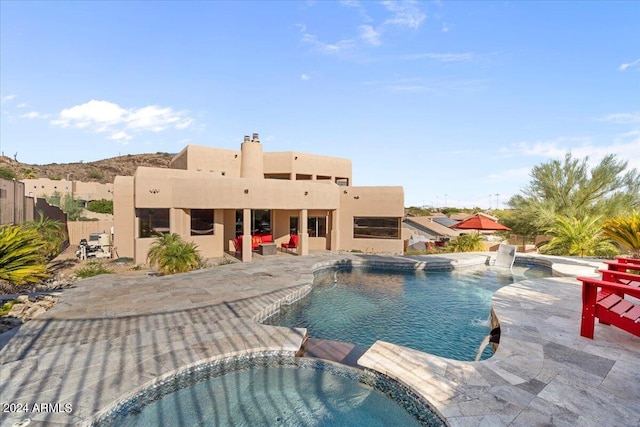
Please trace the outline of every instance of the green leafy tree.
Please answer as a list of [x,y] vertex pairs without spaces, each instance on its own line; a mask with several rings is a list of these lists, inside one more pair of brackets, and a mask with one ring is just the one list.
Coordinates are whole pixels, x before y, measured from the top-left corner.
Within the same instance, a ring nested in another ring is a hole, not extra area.
[[49,276],[47,272],[44,260],[40,254],[39,249],[42,244],[41,238],[35,230],[16,225],[10,225],[0,229],[0,280],[20,285],[31,283],[37,283]]
[[87,206],[88,210],[93,212],[107,214],[113,214],[113,200],[99,199],[101,200],[94,200],[89,202]]
[[61,208],[67,215],[68,221],[77,221],[81,216],[83,211],[83,207],[79,204],[78,200],[74,199],[71,195],[66,194],[62,199],[62,204]]
[[46,196],[44,197],[47,202],[51,205],[56,206],[62,208],[61,199],[62,201],[62,194],[58,191],[54,191],[50,196]]
[[581,219],[557,215],[553,226],[548,228],[547,231],[553,238],[540,247],[542,253],[556,255],[589,256],[603,256],[610,257],[618,253],[617,249],[603,233],[601,226],[601,216],[585,217]]
[[62,223],[58,221],[49,219],[45,219],[43,213],[39,211],[39,220],[29,221],[23,224],[23,228],[34,230],[38,233],[42,241],[39,251],[43,258],[48,260],[53,258],[59,254],[63,243],[67,240],[67,235]]
[[483,251],[483,239],[479,233],[474,233],[470,234],[466,234],[456,237],[445,247],[449,250],[453,252],[466,252]]
[[598,216],[612,217],[624,212],[640,207],[640,175],[636,169],[627,170],[627,162],[618,160],[615,155],[608,155],[597,165],[590,169],[588,165],[588,157],[581,160],[573,158],[571,153],[566,153],[564,160],[554,160],[534,167],[531,172],[531,181],[519,194],[511,198],[507,203],[521,215],[528,217],[539,232],[554,225],[557,215],[580,219]]
[[602,227],[604,235],[623,246],[630,249],[633,257],[640,257],[640,209],[632,212],[629,216],[623,216],[606,220]]
[[152,244],[148,254],[148,261],[151,266],[157,266],[159,271],[163,274],[166,275],[190,271],[200,267],[203,262],[196,245],[192,242],[185,242],[178,234],[172,233],[159,235]]

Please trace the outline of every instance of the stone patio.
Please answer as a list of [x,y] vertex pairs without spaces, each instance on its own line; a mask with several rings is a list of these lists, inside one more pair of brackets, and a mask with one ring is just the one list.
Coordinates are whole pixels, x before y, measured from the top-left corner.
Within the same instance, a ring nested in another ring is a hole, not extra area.
[[[307,331],[262,325],[255,322],[283,303],[304,294],[313,280],[313,270],[333,265],[401,264],[406,268],[448,268],[484,263],[490,254],[452,254],[445,256],[408,257],[321,253],[302,258],[283,254],[176,276],[152,277],[103,275],[79,282],[75,288],[65,290],[52,310],[0,337],[0,403],[60,405],[57,412],[0,412],[0,426],[10,426],[29,417],[33,425],[88,425],[99,412],[163,375],[212,359],[262,351],[299,352]],[[579,336],[581,298],[579,282],[568,276],[523,281],[496,292],[492,304],[502,327],[501,347],[491,359],[476,363],[449,360],[379,341],[362,355],[357,363],[383,373],[413,388],[429,401],[450,426],[507,425],[599,426],[604,425],[639,426],[640,418],[640,339],[610,326],[597,325],[594,341]],[[597,261],[526,255],[537,263],[552,264],[554,275],[596,274]],[[66,403],[71,411],[61,410]]]

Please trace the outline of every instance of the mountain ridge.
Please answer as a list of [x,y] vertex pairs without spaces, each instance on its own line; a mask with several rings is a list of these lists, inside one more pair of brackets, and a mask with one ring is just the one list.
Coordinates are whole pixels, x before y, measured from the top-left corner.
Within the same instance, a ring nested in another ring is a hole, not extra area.
[[168,168],[171,160],[176,154],[157,152],[158,153],[130,154],[89,162],[59,163],[52,163],[43,165],[22,163],[7,156],[0,156],[0,169],[7,169],[13,172],[17,180],[41,178],[48,178],[54,180],[67,179],[84,182],[113,183],[116,176],[132,176],[138,166]]

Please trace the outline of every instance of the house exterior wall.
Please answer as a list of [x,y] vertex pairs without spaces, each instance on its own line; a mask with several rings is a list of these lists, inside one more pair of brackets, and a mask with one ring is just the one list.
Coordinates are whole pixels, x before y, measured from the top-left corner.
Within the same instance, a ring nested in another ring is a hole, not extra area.
[[[404,212],[404,192],[401,186],[387,186],[383,187],[341,187],[340,195],[339,224],[339,250],[357,250],[365,252],[403,253],[403,242],[401,232],[401,222]],[[396,218],[398,222],[398,235],[397,239],[359,238],[354,237],[354,217],[391,218]]]
[[51,197],[57,192],[62,196],[72,194],[75,199],[88,201],[104,199],[109,200],[113,200],[113,192],[114,184],[109,183],[105,184],[94,182],[86,182],[62,179],[60,180],[52,180],[48,178],[38,178],[36,179],[25,179],[21,181],[25,184],[24,192],[26,197]]
[[[154,239],[149,237],[141,238],[136,209],[169,209],[169,227],[171,232],[178,233],[186,240],[197,244],[203,256],[209,258],[218,257],[233,249],[232,241],[236,235],[236,212],[243,209],[243,215],[252,210],[271,210],[271,233],[278,246],[290,240],[290,217],[298,217],[298,233],[305,233],[308,218],[324,218],[327,236],[311,237],[301,234],[298,253],[304,255],[310,250],[353,250],[400,253],[404,250],[401,235],[396,239],[368,238],[353,238],[354,216],[398,218],[398,228],[404,211],[404,196],[402,187],[347,187],[336,184],[336,180],[351,180],[351,164],[350,160],[292,152],[265,153],[255,133],[252,138],[246,137],[239,151],[189,145],[170,162],[170,169],[139,167],[133,177],[118,177],[115,182],[114,209],[116,239],[119,255],[134,257],[137,263],[145,263],[148,250]],[[190,236],[191,209],[214,209],[214,235]],[[289,179],[265,179],[270,174],[275,174]]]
[[241,154],[241,150],[234,150],[193,145],[188,145],[171,161],[169,167],[173,169],[181,169],[208,173],[219,176],[236,177],[240,177]]
[[136,221],[134,202],[135,204],[134,183],[134,177],[117,176],[114,181],[114,248],[120,257],[128,257],[135,258],[135,246],[136,235],[135,219]]

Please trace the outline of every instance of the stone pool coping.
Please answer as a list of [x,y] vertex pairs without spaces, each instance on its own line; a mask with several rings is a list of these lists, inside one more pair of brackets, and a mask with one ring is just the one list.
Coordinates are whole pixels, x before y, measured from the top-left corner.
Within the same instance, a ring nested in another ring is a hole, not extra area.
[[[10,425],[26,417],[32,420],[29,426],[87,424],[100,412],[164,374],[212,359],[264,351],[297,352],[304,340],[306,331],[262,325],[254,322],[273,307],[299,297],[313,281],[313,271],[335,265],[392,264],[408,268],[460,268],[486,262],[489,253],[428,256],[393,256],[320,253],[305,257],[280,255],[251,263],[236,264],[169,277],[143,277],[101,276],[79,282],[75,288],[65,290],[59,303],[44,315],[21,326],[11,337],[0,337],[0,402],[71,403],[72,412],[1,413],[0,425]],[[534,422],[546,422],[552,425],[595,425],[602,421],[597,412],[607,407],[611,423],[638,424],[640,411],[628,403],[640,400],[638,375],[640,362],[640,340],[614,328],[597,325],[595,341],[578,337],[580,289],[575,279],[558,277],[523,281],[498,291],[492,303],[503,328],[501,346],[493,358],[477,363],[452,361],[379,341],[359,359],[361,364],[401,381],[429,400],[450,425],[528,425]],[[551,266],[554,275],[595,274],[599,261],[524,255],[529,260]]]

